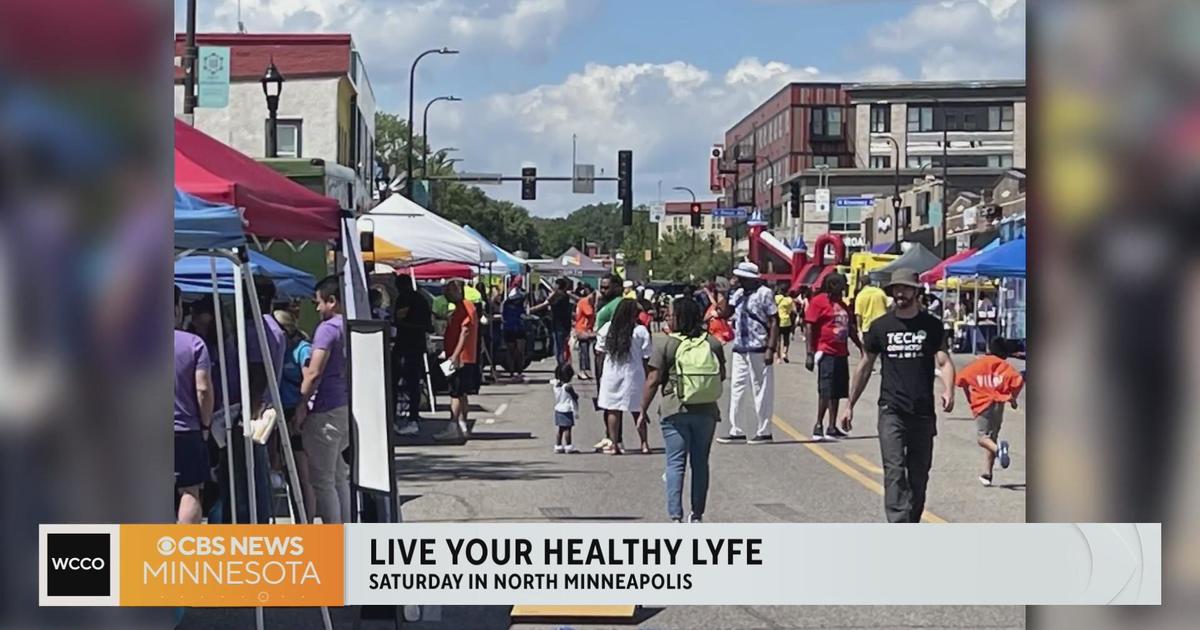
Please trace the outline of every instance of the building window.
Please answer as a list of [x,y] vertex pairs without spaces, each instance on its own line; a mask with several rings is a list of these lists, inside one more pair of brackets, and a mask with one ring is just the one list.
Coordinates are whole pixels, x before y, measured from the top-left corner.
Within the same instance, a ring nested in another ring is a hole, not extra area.
[[837,168],[839,165],[839,156],[833,155],[817,155],[813,157],[813,163],[814,167],[823,165],[832,168]]
[[861,208],[855,207],[838,207],[834,205],[830,208],[829,223],[829,230],[832,232],[857,232],[861,226],[861,218],[862,212]]
[[[277,157],[302,158],[302,121],[298,119],[277,119]],[[269,119],[264,122],[264,155],[269,155],[270,151],[269,144],[269,127],[270,123]]]
[[890,105],[871,105],[870,114],[871,133],[886,133],[890,132],[891,109]]
[[907,163],[906,161],[907,168],[918,168],[929,165],[933,165],[934,161],[934,156],[915,156],[911,155],[907,157]]
[[884,169],[891,168],[892,164],[891,165],[892,156],[886,155],[880,156],[870,156],[869,167],[873,169]]
[[994,168],[1012,168],[1013,164],[1013,156],[1010,154],[1000,154],[998,155],[991,155],[987,156],[988,166]]
[[813,108],[810,130],[812,137],[819,139],[841,138],[843,134],[842,108],[838,107],[826,107],[824,108]]
[[934,123],[934,108],[929,106],[920,106],[918,107],[910,106],[907,111],[907,132],[926,132],[935,130]]
[[991,106],[988,110],[988,130],[993,131],[1012,131],[1014,122],[1014,108],[1012,104],[1006,105]]

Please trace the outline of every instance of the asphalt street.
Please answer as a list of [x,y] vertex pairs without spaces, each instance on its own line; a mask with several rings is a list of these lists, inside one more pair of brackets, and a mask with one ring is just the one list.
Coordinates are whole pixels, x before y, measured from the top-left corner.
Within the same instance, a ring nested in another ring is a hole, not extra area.
[[[636,454],[636,434],[627,418],[625,445],[631,453],[620,457],[591,453],[589,448],[603,437],[602,421],[587,402],[595,392],[595,381],[575,381],[585,403],[574,433],[582,454],[562,455],[553,453],[551,360],[533,365],[525,383],[487,386],[473,399],[474,438],[462,445],[435,444],[429,437],[447,426],[444,411],[423,422],[421,436],[396,449],[398,479],[405,522],[666,522],[663,486],[662,437],[656,422],[649,427],[653,455]],[[773,445],[713,445],[712,474],[706,518],[707,522],[879,522],[883,520],[880,457],[874,426],[878,373],[856,409],[855,430],[849,439],[833,442],[812,442],[810,434],[815,419],[816,377],[797,362],[777,365]],[[606,625],[578,620],[510,620],[508,607],[447,607],[422,610],[422,620],[405,627],[439,629],[604,627],[750,629],[811,628],[1024,628],[1023,607],[805,607],[715,606],[643,609],[635,623]],[[966,402],[960,392],[953,413],[940,415],[927,506],[926,522],[1023,522],[1025,518],[1025,410],[1007,410],[1002,437],[1011,441],[1012,467],[996,473],[995,486],[986,489],[977,480],[983,457]],[[252,624],[251,611],[192,611],[183,628]],[[267,610],[268,627],[320,627],[314,611]],[[357,615],[351,611],[334,611],[338,628]],[[980,589],[987,588],[988,567],[980,566]],[[815,545],[841,545],[837,539],[803,541]],[[958,356],[955,364],[965,365],[972,357]],[[729,423],[723,419],[717,434],[728,431]],[[721,409],[728,410],[728,390]],[[895,579],[909,579],[901,569]],[[391,627],[372,622],[363,627]]]

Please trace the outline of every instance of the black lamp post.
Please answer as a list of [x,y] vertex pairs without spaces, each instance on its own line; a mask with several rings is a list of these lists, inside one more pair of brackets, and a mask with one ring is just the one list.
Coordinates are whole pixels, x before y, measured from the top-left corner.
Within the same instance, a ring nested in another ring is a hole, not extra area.
[[260,82],[266,99],[269,117],[269,122],[267,130],[267,157],[273,158],[278,157],[277,152],[277,113],[282,86],[285,80],[283,76],[275,65],[272,58]]
[[408,117],[407,158],[407,171],[405,181],[405,197],[412,199],[414,162],[413,157],[414,98],[415,80],[415,70],[420,60],[430,54],[458,54],[458,50],[443,47],[439,49],[429,49],[417,56],[410,68],[410,81]]
[[900,148],[898,142],[891,135],[883,136],[882,139],[892,145],[894,152],[894,193],[892,201],[895,227],[894,236],[896,242],[899,243],[901,238],[900,227],[900,210],[901,206],[900,191]]
[[423,119],[423,131],[422,136],[423,140],[422,159],[422,176],[427,178],[427,163],[429,151],[429,142],[427,129],[428,127],[428,119],[430,106],[439,101],[458,102],[462,99],[452,95],[448,96],[439,96],[429,101],[424,108]]

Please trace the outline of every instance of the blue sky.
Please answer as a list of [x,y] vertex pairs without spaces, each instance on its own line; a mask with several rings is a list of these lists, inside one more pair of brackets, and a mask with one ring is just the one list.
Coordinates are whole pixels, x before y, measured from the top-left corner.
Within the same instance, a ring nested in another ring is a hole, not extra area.
[[[420,50],[448,45],[463,50],[459,56],[425,58],[417,74],[417,104],[444,93],[464,97],[464,102],[439,104],[429,126],[433,145],[459,147],[464,170],[516,173],[522,165],[536,165],[543,174],[569,174],[572,133],[579,136],[580,158],[612,171],[617,148],[635,150],[635,199],[653,202],[657,183],[706,188],[707,149],[730,125],[793,79],[842,81],[1024,78],[1025,0],[360,0],[240,0],[248,32],[350,32],[362,52],[381,110],[406,112],[408,65]],[[615,189],[584,197],[549,185],[539,187],[539,200],[525,203],[536,215],[560,215],[586,203],[613,200]],[[238,0],[200,0],[199,27],[202,31],[234,31]],[[520,192],[515,185],[488,189],[493,196],[515,200]],[[183,30],[185,0],[176,0],[176,27]]]

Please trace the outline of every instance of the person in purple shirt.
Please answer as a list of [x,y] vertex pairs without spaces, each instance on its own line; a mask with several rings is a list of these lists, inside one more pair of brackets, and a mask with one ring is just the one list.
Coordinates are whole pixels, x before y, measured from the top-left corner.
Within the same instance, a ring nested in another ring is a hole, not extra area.
[[[277,384],[281,382],[284,362],[284,356],[287,346],[287,335],[273,315],[273,304],[276,294],[276,288],[272,280],[264,276],[254,276],[254,286],[267,339],[271,367],[268,372],[256,330],[252,327],[252,320],[248,321],[246,340],[248,361],[250,369],[250,388],[253,408],[256,417],[272,404],[266,378],[273,378]],[[246,316],[251,319],[252,313],[248,301],[250,297],[247,290]]]
[[209,462],[205,435],[211,423],[214,403],[210,371],[210,359],[205,343],[199,336],[178,329],[182,324],[182,298],[180,289],[175,286],[175,320],[177,328],[174,333],[174,453],[175,487],[178,500],[177,523],[200,523],[202,514],[201,487],[209,475]]
[[348,384],[346,378],[345,331],[340,298],[340,279],[337,275],[324,278],[316,287],[316,308],[322,320],[314,334],[309,365],[304,368],[299,400],[294,416],[295,428],[301,432],[308,460],[310,481],[315,496],[316,514],[327,524],[338,524],[350,520],[349,467],[342,454],[349,446]]

